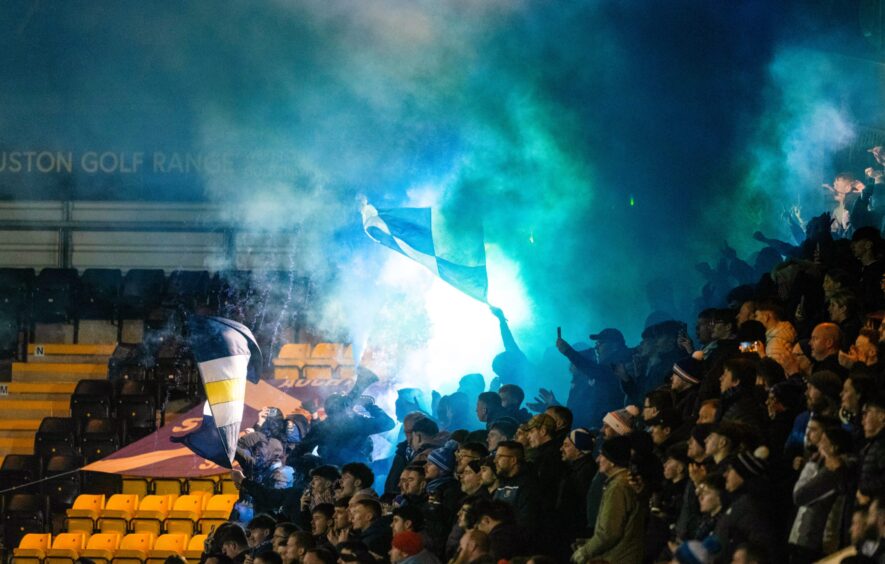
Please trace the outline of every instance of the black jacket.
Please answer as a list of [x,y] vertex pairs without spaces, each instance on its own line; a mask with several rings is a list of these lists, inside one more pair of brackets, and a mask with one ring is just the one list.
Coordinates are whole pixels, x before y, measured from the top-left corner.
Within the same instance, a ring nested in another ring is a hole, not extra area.
[[862,455],[858,488],[862,495],[874,498],[879,495],[885,492],[885,431],[880,431],[876,436],[872,438],[862,451]]
[[371,435],[388,431],[394,428],[395,422],[378,406],[371,404],[364,407],[370,416],[363,416],[352,412],[328,418],[313,424],[309,432],[295,450],[299,455],[308,454],[316,447],[325,463],[340,466],[350,462],[363,462],[367,464],[371,462],[372,443],[370,439]]
[[390,551],[392,538],[392,531],[389,523],[381,518],[377,518],[365,529],[358,532],[358,539],[366,545],[370,551],[376,554],[384,556]]
[[759,403],[750,389],[736,387],[728,390],[721,396],[721,421],[732,421],[746,424],[758,430],[764,431],[768,427],[769,420],[763,406]]
[[516,514],[517,526],[524,531],[534,531],[539,516],[540,500],[540,487],[534,472],[529,466],[523,465],[518,474],[511,478],[500,478],[498,489],[492,498],[508,502],[513,506]]

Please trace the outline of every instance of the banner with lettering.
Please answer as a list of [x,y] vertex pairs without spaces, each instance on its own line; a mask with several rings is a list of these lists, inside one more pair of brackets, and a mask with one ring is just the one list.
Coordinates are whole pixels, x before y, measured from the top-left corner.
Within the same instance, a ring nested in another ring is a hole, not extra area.
[[[168,423],[156,432],[117,451],[106,458],[87,465],[82,470],[143,477],[190,477],[209,476],[228,473],[228,470],[198,456],[183,444],[173,441],[173,437],[181,437],[195,430],[203,420],[203,404],[201,403],[174,421]],[[243,429],[254,424],[261,409],[268,406],[278,407],[285,414],[299,412],[309,417],[309,413],[303,409],[302,404],[312,401],[321,406],[325,397],[335,392],[345,392],[351,388],[353,380],[336,379],[262,380],[255,384],[247,382],[243,420]]]

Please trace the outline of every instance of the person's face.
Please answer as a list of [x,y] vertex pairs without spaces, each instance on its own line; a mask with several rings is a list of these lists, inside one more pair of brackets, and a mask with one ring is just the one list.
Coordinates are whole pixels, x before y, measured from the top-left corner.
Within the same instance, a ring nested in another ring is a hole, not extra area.
[[713,324],[711,319],[698,317],[696,324],[696,333],[701,344],[705,344],[710,343],[712,339],[712,334]]
[[829,438],[825,433],[822,433],[818,442],[818,449],[821,455],[833,457],[837,454],[832,443]]
[[736,319],[738,327],[745,322],[754,319],[754,306],[753,302],[747,301],[742,304],[739,310]]
[[616,466],[608,459],[604,455],[600,454],[597,458],[598,470],[605,475],[608,475]]
[[726,368],[723,372],[720,378],[720,388],[721,394],[732,388],[737,386],[737,382],[734,376],[730,370]]
[[290,536],[287,541],[285,559],[287,562],[294,563],[299,562],[302,550],[297,541],[295,537]]
[[839,304],[835,300],[830,300],[828,307],[828,311],[830,320],[836,323],[840,323],[846,319],[847,307]]
[[499,443],[507,439],[498,429],[493,429],[488,432],[487,439],[487,445],[490,452],[495,450]]
[[479,459],[481,457],[479,455],[471,451],[458,448],[455,454],[456,462],[456,473],[461,473],[470,461]]
[[715,422],[716,412],[716,407],[712,404],[705,404],[700,407],[698,414],[697,423],[711,423]]
[[302,557],[301,564],[324,564],[323,560],[313,552],[308,552]]
[[825,359],[828,355],[832,353],[832,339],[826,336],[825,331],[819,327],[813,330],[809,343],[811,348],[811,354],[814,359],[819,361]]
[[343,473],[339,481],[338,495],[342,497],[351,497],[356,491],[356,482],[355,477],[348,473]]
[[671,384],[671,388],[674,392],[678,392],[688,388],[689,384],[675,373],[673,373],[670,380]]
[[844,381],[842,391],[840,395],[841,403],[841,407],[846,409],[854,413],[857,413],[859,397],[850,377]]
[[729,468],[725,473],[726,489],[729,492],[733,492],[739,489],[743,485],[744,481],[742,477],[732,468]]
[[705,440],[705,453],[707,457],[713,456],[719,451],[720,447],[720,436],[715,433],[710,433]]
[[717,340],[724,339],[730,336],[731,332],[731,323],[714,322],[712,326],[712,330],[711,334],[712,340]]
[[246,531],[249,546],[252,547],[258,546],[268,538],[270,532],[266,529],[260,528],[254,528]]
[[690,438],[688,442],[688,449],[687,453],[689,457],[693,460],[698,461],[702,460],[705,456],[705,446],[703,443],[699,443],[696,439]]
[[855,348],[861,361],[868,365],[876,363],[878,352],[876,343],[871,342],[869,338],[865,335],[859,335],[856,339],[855,344]]
[[745,548],[741,547],[736,550],[733,554],[731,564],[754,564],[754,562],[750,560],[749,556]]
[[822,435],[822,427],[820,423],[812,420],[813,421],[809,421],[806,431],[806,435],[807,441],[810,445],[814,446],[818,446]]
[[326,533],[330,524],[330,519],[325,514],[318,512],[314,512],[311,517],[311,531],[313,535],[322,535]]
[[472,494],[482,487],[482,478],[481,473],[474,472],[470,467],[466,467],[460,476],[461,488],[464,493]]
[[528,430],[526,434],[529,445],[532,448],[536,448],[540,446],[546,440],[546,436],[542,434],[541,428],[535,427],[529,430]]
[[492,467],[485,465],[481,467],[481,471],[480,473],[482,481],[483,486],[491,486],[497,481],[497,477],[495,471]]
[[850,528],[850,539],[852,544],[856,544],[863,539],[866,528],[866,522],[864,514],[862,511],[857,511],[853,513]]
[[459,509],[457,513],[457,523],[459,527],[466,531],[469,527],[469,523],[467,521],[468,512],[469,512],[472,506],[468,503],[463,503]]
[[341,507],[335,507],[333,518],[335,528],[340,530],[345,529],[350,526],[350,522],[349,515],[347,508]]
[[440,475],[440,469],[434,464],[428,461],[426,462],[424,467],[425,471],[425,479],[428,481],[438,478]]
[[862,415],[862,425],[864,432],[865,438],[872,438],[879,434],[885,425],[885,410],[878,406],[867,405],[863,408]]
[[479,421],[483,422],[487,422],[488,412],[487,407],[483,401],[477,401],[476,408],[476,414]]
[[419,495],[423,492],[425,485],[425,479],[420,473],[406,469],[402,474],[400,482],[401,490],[404,495]]
[[602,431],[603,437],[607,439],[613,437],[618,436],[617,432],[609,425],[607,423],[603,423]]
[[657,416],[659,412],[657,408],[651,405],[648,398],[645,398],[643,403],[642,416],[644,421],[647,421]]
[[655,445],[660,445],[664,443],[670,435],[671,431],[670,428],[659,425],[654,425],[649,428],[652,440]]
[[273,550],[282,556],[283,554],[282,549],[286,546],[288,537],[284,529],[277,527],[274,531],[272,542]]
[[499,448],[495,456],[495,462],[497,474],[503,477],[509,477],[515,473],[517,464],[515,453],[511,449],[505,448]]
[[327,492],[332,488],[333,482],[323,477],[315,475],[311,478],[310,485],[312,494],[317,495]]
[[667,458],[663,466],[664,478],[672,482],[676,482],[684,475],[685,467],[682,462],[672,458]]
[[395,515],[392,519],[391,523],[391,527],[393,535],[403,532],[407,530],[406,523],[401,516]]
[[709,514],[713,513],[719,509],[721,509],[721,498],[720,493],[715,489],[702,485],[698,487],[697,494],[701,513]]
[[349,508],[351,524],[353,528],[359,530],[363,530],[371,524],[372,518],[372,513],[368,509],[361,505],[357,504]]
[[562,461],[574,461],[580,458],[583,453],[575,447],[574,443],[572,442],[570,438],[566,438],[563,442],[560,450],[562,457]]
[[595,348],[597,359],[602,359],[606,358],[618,350],[617,341],[601,340],[603,341],[597,341]]
[[226,542],[222,544],[222,553],[226,556],[233,559],[237,556],[238,552],[238,547],[235,543],[231,542]]
[[825,401],[823,393],[813,385],[809,384],[806,389],[807,406],[809,410],[815,410],[825,405]]

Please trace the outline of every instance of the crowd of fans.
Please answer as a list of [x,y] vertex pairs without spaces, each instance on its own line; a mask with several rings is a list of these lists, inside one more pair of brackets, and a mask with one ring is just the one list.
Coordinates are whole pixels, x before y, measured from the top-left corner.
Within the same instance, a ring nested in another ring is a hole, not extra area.
[[396,417],[401,423],[401,440],[391,460],[372,461],[370,435],[392,430],[396,422],[366,396],[332,396],[325,401],[326,419],[318,424],[270,408],[240,441],[235,479],[242,493],[238,516],[211,534],[205,555],[215,563],[448,562],[607,562],[614,564],[670,562],[807,563],[829,557],[832,562],[885,562],[885,322],[885,244],[877,227],[861,223],[882,219],[857,206],[834,230],[829,213],[811,220],[797,245],[756,235],[766,246],[753,266],[726,249],[718,266],[701,268],[708,278],[704,300],[718,302],[697,314],[694,343],[685,324],[658,313],[650,317],[638,347],[628,347],[620,330],[609,327],[591,336],[596,348],[578,351],[560,337],[554,345],[571,363],[572,384],[564,406],[545,388],[523,407],[537,370],[519,349],[500,310],[492,311],[499,318],[506,351],[495,359],[496,386],[489,390],[480,374],[464,376],[456,393],[423,405],[421,389],[400,389]]

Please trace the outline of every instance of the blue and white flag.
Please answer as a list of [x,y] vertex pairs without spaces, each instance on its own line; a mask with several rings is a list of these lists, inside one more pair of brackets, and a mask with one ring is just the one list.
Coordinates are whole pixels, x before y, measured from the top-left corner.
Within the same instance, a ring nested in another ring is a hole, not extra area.
[[487,303],[488,284],[483,235],[481,226],[450,225],[442,214],[431,208],[405,208],[377,209],[367,203],[361,209],[364,230],[373,240],[398,252],[423,265],[440,278],[475,299]]
[[240,323],[220,317],[193,316],[188,320],[189,342],[197,362],[207,399],[204,409],[202,422],[199,428],[179,440],[200,456],[223,467],[231,468],[234,457],[241,424],[245,397],[246,381],[256,382],[260,379],[261,352],[250,330]]

